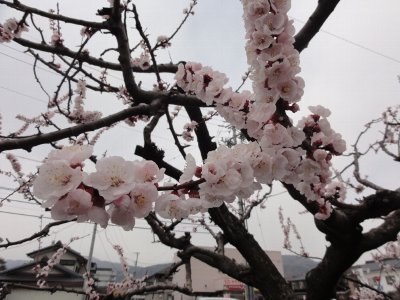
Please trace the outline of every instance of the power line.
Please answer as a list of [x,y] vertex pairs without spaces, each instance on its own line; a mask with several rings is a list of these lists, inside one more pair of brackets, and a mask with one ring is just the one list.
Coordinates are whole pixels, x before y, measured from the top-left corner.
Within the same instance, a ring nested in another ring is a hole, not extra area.
[[15,191],[15,189],[10,188],[2,186],[0,186],[0,189],[10,191]]
[[[22,216],[23,217],[40,218],[52,220],[54,221],[54,219],[50,217],[48,217],[41,215],[37,215],[20,213],[12,212],[0,211],[0,213],[14,215]],[[152,231],[151,227],[139,226],[135,225],[133,229],[149,230]],[[191,233],[198,234],[209,234],[208,232],[196,231]],[[174,232],[183,233],[187,232],[187,230],[174,230]],[[118,225],[114,224],[110,223],[112,224],[108,224],[108,226],[117,227],[121,227]],[[92,224],[94,223],[88,222],[79,222],[82,224]]]
[[[28,65],[33,66],[33,64],[19,59],[4,53],[0,51],[0,54],[2,54],[13,59],[21,62]],[[29,54],[23,51],[17,49],[7,45],[3,44],[0,44],[1,45],[6,47],[14,51],[19,52],[30,57],[31,57]],[[52,74],[55,75],[57,75],[58,74],[42,67],[37,67],[37,68]],[[108,76],[119,80],[122,82],[124,82],[123,78],[116,76],[112,74],[108,74]],[[88,68],[100,73],[102,72],[102,71],[88,64]]]
[[[11,201],[9,202],[14,202],[26,204],[35,205],[39,205],[38,203],[30,201],[26,201],[14,199],[7,198],[6,200],[3,200],[8,202]],[[0,185],[0,189],[12,191],[15,191],[15,189],[5,188],[7,187],[1,187]]]
[[17,94],[21,96],[23,96],[27,98],[29,98],[38,102],[41,102],[46,104],[49,102],[42,99],[37,98],[33,96],[28,95],[20,92],[13,89],[2,86],[0,86],[1,89],[6,90],[13,93]]
[[[10,58],[17,61],[33,67],[33,64],[20,59],[0,51],[0,54]],[[44,71],[51,74],[56,75],[57,73],[52,72],[49,70],[39,66],[36,67],[36,68]],[[8,47],[12,49],[14,48]],[[0,44],[0,45],[4,45],[2,44]],[[17,49],[16,51],[18,51]],[[25,52],[24,54],[26,54]]]
[[[25,201],[21,200],[13,199],[8,198],[8,199],[4,201],[7,201],[20,203],[34,205],[40,205],[37,203],[29,201]],[[190,222],[182,222],[179,224],[184,225],[200,225],[198,224],[194,224]],[[219,227],[216,225],[210,224],[207,226],[214,227]],[[195,220],[197,219],[193,218],[194,221],[197,221]],[[14,190],[12,189],[6,189],[9,190]],[[0,185],[0,189],[2,188]],[[141,220],[140,218],[139,220]]]
[[[43,163],[44,162],[36,159],[34,159],[18,155],[13,154],[15,157],[26,160],[35,162],[39,163]],[[0,152],[0,154],[7,155],[7,154],[2,152],[1,154]]]
[[[370,48],[361,44],[360,44],[348,39],[341,36],[322,29],[319,31],[350,44],[354,46],[369,52],[371,53],[387,59],[393,62],[400,64],[400,60],[390,56],[382,53],[376,50]],[[300,23],[305,24],[306,22],[302,20],[292,17],[290,17],[294,20]]]

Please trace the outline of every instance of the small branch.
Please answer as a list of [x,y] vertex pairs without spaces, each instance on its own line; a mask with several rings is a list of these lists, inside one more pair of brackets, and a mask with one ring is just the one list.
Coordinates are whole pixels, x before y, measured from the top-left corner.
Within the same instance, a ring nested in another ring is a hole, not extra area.
[[177,135],[174,128],[173,123],[173,122],[170,115],[167,107],[166,115],[169,126],[169,130],[170,130],[176,145],[179,151],[183,157],[184,158],[186,158],[186,154],[183,146],[181,145]]
[[343,279],[350,281],[357,284],[361,286],[369,289],[374,291],[379,294],[380,294],[386,298],[384,299],[393,299],[393,298],[384,292],[380,290],[376,289],[373,287],[367,284],[365,284],[358,280],[350,277],[348,276],[343,276]]
[[389,151],[386,146],[384,142],[385,141],[381,141],[380,140],[379,145],[384,153],[385,153],[389,156],[393,158],[395,162],[396,161],[399,162],[400,160],[400,155],[397,155]]
[[150,115],[155,108],[155,107],[151,105],[141,104],[141,105],[129,108],[95,121],[59,130],[51,133],[39,134],[34,136],[16,139],[7,139],[0,142],[0,152],[7,150],[18,149],[23,149],[30,152],[33,147],[40,145],[57,141],[84,133],[89,131],[93,131],[101,128],[111,126],[111,125],[134,115]]
[[308,256],[302,255],[302,254],[297,252],[292,249],[284,248],[288,251],[294,254],[295,255],[300,256],[298,257],[303,257],[312,259],[317,260],[322,260],[322,258],[321,257],[311,256],[306,255]]
[[[78,56],[76,52],[72,51],[64,46],[56,46],[58,47],[47,45],[48,44],[37,43],[21,38],[14,38],[13,42],[14,41],[23,46],[45,52],[50,53],[66,56],[72,58],[76,57],[78,61],[87,63],[91,65],[109,69],[117,71],[121,71],[122,69],[120,64],[107,61],[100,59],[95,58],[89,55],[80,53]],[[158,72],[175,73],[178,69],[177,65],[169,63],[171,64],[158,64]],[[133,72],[140,73],[152,73],[156,70],[151,65],[148,69],[144,70],[138,67],[130,67]]]
[[242,77],[242,81],[241,83],[235,91],[237,93],[238,93],[245,83],[249,77],[250,73],[251,73],[251,69],[249,69],[249,70],[244,73],[246,74]]
[[[69,119],[69,110],[67,114],[61,109],[57,100],[60,91],[65,81],[66,80],[67,80],[69,75],[68,74],[73,68],[74,64],[77,59],[77,57],[81,54],[84,47],[89,41],[91,37],[87,37],[84,41],[80,46],[78,51],[76,55],[70,63],[67,69],[64,73],[64,75],[60,83],[57,87],[56,91],[54,94],[54,101],[57,107],[59,112]],[[69,89],[69,96],[68,107],[69,109],[69,104],[71,100],[72,93],[71,86]],[[71,76],[73,79],[78,72],[79,71],[75,71],[74,75]]]
[[248,219],[250,218],[252,210],[257,206],[264,202],[266,200],[267,200],[272,191],[272,186],[269,186],[270,188],[271,189],[260,198],[251,202],[249,206],[246,209],[244,213],[241,217],[241,222],[243,222]]
[[[121,90],[117,87],[111,85],[102,81],[94,76],[83,68],[81,63],[79,63],[79,67],[73,65],[73,68],[78,71],[84,74],[85,76],[86,77],[90,79],[94,82],[98,84],[98,87],[88,84],[86,84],[86,88],[90,89],[94,91],[103,92],[110,92],[117,93]],[[64,72],[59,70],[50,64],[48,67],[55,71],[61,75],[62,75],[66,74]],[[70,65],[69,61],[63,57],[58,55],[59,58],[66,64]],[[70,76],[68,78],[69,80],[74,82],[78,82],[78,80]],[[47,63],[43,60],[41,60],[45,65],[49,64]]]
[[361,156],[362,155],[358,152],[357,145],[354,145],[354,152],[353,156],[354,160],[354,169],[353,174],[355,178],[357,181],[365,186],[366,186],[377,191],[382,190],[384,190],[384,188],[380,186],[379,186],[372,182],[366,179],[361,177],[360,172],[359,159]]
[[161,78],[159,73],[158,66],[156,61],[155,56],[150,43],[146,35],[143,30],[136,7],[133,3],[132,6],[133,8],[133,12],[136,24],[136,29],[137,29],[147,48],[149,52],[151,59],[153,63],[154,70],[155,76],[156,74],[157,82],[160,83],[161,82]]
[[170,35],[171,36],[164,41],[159,43],[158,43],[153,47],[152,51],[154,51],[160,47],[161,47],[164,45],[169,43],[179,31],[192,13],[195,5],[197,4],[197,0],[193,0],[193,4],[191,4],[185,15],[185,16],[174,32]]
[[206,223],[204,219],[200,219],[202,220],[199,220],[199,223],[209,232],[212,237],[216,240],[217,244],[219,244],[218,241],[220,237],[217,233],[214,232],[210,226]]
[[107,22],[92,22],[79,19],[70,18],[59,14],[55,14],[47,12],[37,9],[33,7],[27,6],[18,1],[8,2],[10,1],[0,0],[0,4],[3,4],[9,7],[20,11],[37,15],[50,19],[61,21],[72,24],[84,26],[99,29],[107,29]]
[[181,261],[176,262],[169,266],[168,270],[165,272],[163,278],[166,279],[171,275],[177,272],[179,267],[185,264],[186,263],[182,260],[179,260]]
[[204,180],[206,179],[202,178],[200,179],[192,181],[194,180],[181,184],[174,184],[176,185],[158,187],[158,191],[166,191],[170,190],[175,191],[182,189],[192,190],[193,189],[198,187],[198,185],[206,181]]
[[31,236],[17,241],[4,243],[5,244],[0,244],[0,248],[7,248],[11,246],[17,245],[33,240],[37,238],[46,236],[49,234],[50,228],[67,223],[74,221],[76,221],[76,219],[72,219],[74,220],[66,220],[53,222],[48,224],[40,231],[32,235]]

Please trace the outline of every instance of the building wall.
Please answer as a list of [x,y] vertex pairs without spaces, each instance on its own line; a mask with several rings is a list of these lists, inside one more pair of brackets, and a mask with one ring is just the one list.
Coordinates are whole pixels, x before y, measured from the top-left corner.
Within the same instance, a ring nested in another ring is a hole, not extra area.
[[24,299],[35,300],[55,300],[53,299],[62,300],[82,300],[82,295],[74,294],[73,293],[59,292],[52,294],[49,292],[41,291],[37,291],[16,289],[11,292],[11,294],[7,295],[5,299],[8,300],[20,300]]
[[93,275],[96,280],[98,280],[96,284],[99,287],[107,287],[108,285],[108,283],[115,282],[116,275],[114,271],[112,269],[104,268],[99,268],[95,271],[97,272]]
[[[192,283],[193,291],[196,292],[206,292],[205,293],[220,292],[226,296],[235,298],[233,290],[231,293],[227,290],[227,284],[235,288],[232,288],[238,292],[235,286],[241,284],[225,274],[214,268],[209,266],[194,258],[191,259]],[[283,275],[283,266],[281,252],[279,251],[266,251],[269,256],[281,274]],[[236,249],[232,248],[225,248],[225,255],[233,259],[239,263],[245,263],[244,259]],[[186,274],[184,265],[182,266],[173,278],[173,283],[183,286],[186,282],[185,278]],[[178,292],[173,292],[174,300],[193,300],[195,297],[184,295]],[[175,256],[174,260],[176,261],[179,259]]]
[[373,287],[381,290],[386,293],[388,292],[392,292],[396,291],[396,286],[400,284],[400,280],[398,271],[380,271],[370,270],[367,268],[360,268],[356,269],[353,269],[360,281]]

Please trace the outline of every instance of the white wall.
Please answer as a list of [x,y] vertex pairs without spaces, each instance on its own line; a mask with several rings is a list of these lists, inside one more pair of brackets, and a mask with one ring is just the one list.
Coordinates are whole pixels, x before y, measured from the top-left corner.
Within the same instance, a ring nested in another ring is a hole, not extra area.
[[62,300],[82,300],[82,295],[75,294],[71,293],[62,292],[58,292],[51,294],[50,292],[26,290],[14,289],[11,294],[7,295],[6,300],[20,300],[24,299],[31,300],[55,300],[53,299]]

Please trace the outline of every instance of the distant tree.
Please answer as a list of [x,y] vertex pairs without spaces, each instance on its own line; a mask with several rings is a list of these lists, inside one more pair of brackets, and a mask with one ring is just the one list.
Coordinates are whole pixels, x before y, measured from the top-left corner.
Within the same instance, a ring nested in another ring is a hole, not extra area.
[[[109,0],[111,6],[98,9],[99,21],[89,21],[25,5],[20,1],[0,0],[1,9],[11,10],[15,17],[3,21],[0,30],[0,41],[14,43],[23,47],[33,58],[35,79],[49,97],[48,110],[35,117],[16,116],[24,124],[18,131],[0,135],[0,152],[6,151],[14,171],[2,173],[20,183],[17,191],[51,211],[52,217],[58,221],[24,240],[0,244],[5,247],[24,242],[47,234],[50,228],[68,221],[93,221],[105,228],[110,221],[128,230],[134,227],[136,218],[144,218],[162,243],[177,250],[181,260],[171,270],[186,264],[189,275],[190,258],[195,258],[246,284],[257,288],[266,299],[290,299],[294,292],[245,225],[254,208],[262,203],[263,198],[248,202],[241,208],[238,198],[246,199],[272,182],[281,182],[293,200],[299,202],[315,219],[315,225],[330,243],[320,263],[307,274],[308,299],[331,299],[340,276],[363,254],[396,239],[400,228],[400,192],[379,186],[360,174],[360,159],[363,155],[358,140],[352,148],[354,177],[347,183],[331,170],[332,158],[344,154],[346,147],[342,137],[331,128],[328,119],[331,111],[321,106],[310,107],[310,111],[296,125],[289,116],[298,111],[304,83],[299,74],[299,53],[307,46],[337,5],[340,0],[320,0],[314,12],[301,30],[294,37],[294,28],[287,15],[290,5],[290,0],[242,0],[246,33],[246,51],[251,69],[249,78],[253,83],[253,91],[237,91],[225,86],[227,78],[224,74],[195,62],[161,63],[158,55],[171,44],[174,37],[194,11],[197,0],[192,0],[175,32],[152,41],[146,25],[142,24],[136,5],[130,1]],[[123,122],[131,126],[144,122],[142,146],[132,136],[120,137],[119,147],[135,147],[135,154],[145,160],[133,161],[121,157],[94,155],[96,143],[103,133]],[[381,124],[383,134],[368,150],[391,156],[395,162],[400,161],[398,107],[386,111],[383,117],[370,123],[360,137],[373,125]],[[240,131],[247,141],[230,148],[216,145],[206,126],[216,112]],[[192,244],[190,232],[180,236],[173,233],[182,220],[192,215],[199,215],[199,221],[215,238],[216,251],[211,251]],[[40,145],[48,145],[50,152],[36,174],[25,174],[12,150],[30,150]],[[165,151],[159,147],[153,133],[157,127],[168,128],[172,140],[187,166],[181,170],[165,159]],[[190,275],[185,286],[140,287],[127,273],[124,285],[113,287],[120,293],[131,295],[148,290],[173,289],[192,295]],[[90,98],[103,94],[122,102],[120,111],[100,112],[95,105],[86,105]],[[60,75],[60,80],[52,95],[46,91],[43,79],[36,73],[39,65]],[[227,244],[234,246],[247,261],[247,266],[225,257],[223,248]],[[345,202],[345,192],[349,186],[366,193],[358,202]],[[65,30],[71,26],[81,33],[81,44],[76,48],[76,39],[71,45]],[[154,75],[154,88],[145,87],[139,78],[144,73]],[[363,230],[362,223],[367,220],[379,218],[383,221],[371,230]],[[175,118],[179,114],[189,119],[182,130],[175,129]],[[188,142],[198,147],[202,162],[186,151]],[[110,77],[118,73],[123,77],[124,85],[119,87]],[[90,161],[97,167],[95,172],[84,174]],[[91,67],[103,68],[100,76],[92,74]],[[206,217],[219,227],[218,231],[210,229]],[[24,32],[36,33],[39,40],[27,38]],[[50,23],[50,32],[43,27],[43,19]],[[165,173],[173,182],[162,182]],[[165,224],[162,218],[174,220]],[[7,130],[7,124],[3,124],[2,132]],[[213,109],[209,115],[204,108]]]

